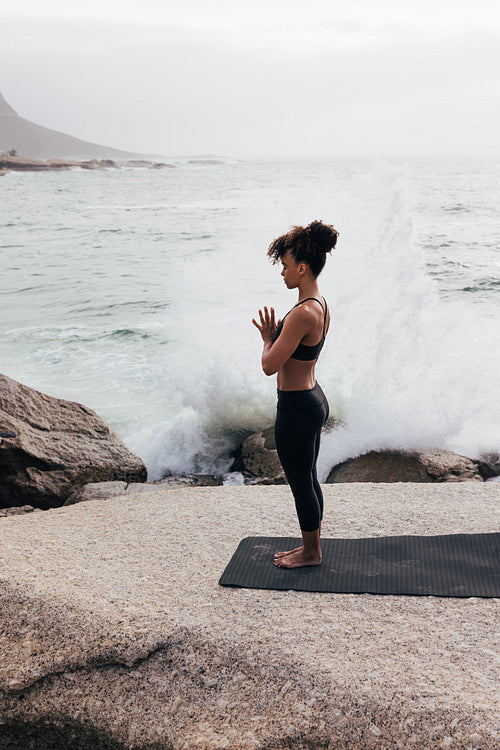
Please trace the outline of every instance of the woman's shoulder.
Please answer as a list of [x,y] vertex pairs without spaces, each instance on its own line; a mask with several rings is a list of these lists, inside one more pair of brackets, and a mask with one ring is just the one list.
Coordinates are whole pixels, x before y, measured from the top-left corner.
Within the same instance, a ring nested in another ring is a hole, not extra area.
[[314,298],[310,298],[298,303],[290,312],[302,313],[304,316],[313,317],[323,316],[327,309],[326,302],[322,299]]
[[324,312],[318,303],[312,300],[308,300],[293,307],[282,320],[285,322],[296,325],[315,325],[319,320],[323,320]]

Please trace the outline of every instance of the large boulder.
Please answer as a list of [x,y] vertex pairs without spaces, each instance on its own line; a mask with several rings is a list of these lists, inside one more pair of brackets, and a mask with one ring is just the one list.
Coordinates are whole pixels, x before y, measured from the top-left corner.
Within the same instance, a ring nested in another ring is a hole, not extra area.
[[346,461],[333,467],[327,479],[327,483],[369,482],[446,482],[484,481],[496,475],[495,469],[487,462],[468,458],[449,451],[437,450],[407,452],[401,451],[374,451]]
[[277,454],[274,438],[274,428],[270,428],[265,431],[253,434],[246,438],[234,454],[234,462],[230,470],[240,472],[244,475],[246,483],[257,484],[286,484],[286,478]]
[[[490,466],[494,471],[497,478],[500,474],[500,453],[495,451],[490,451],[480,455],[480,460]],[[489,476],[485,478],[490,478]]]
[[0,374],[0,508],[29,504],[42,509],[62,506],[67,497],[86,483],[107,481],[146,482],[147,472],[142,460],[130,452],[110,427],[93,411],[78,403],[52,397],[28,387]]

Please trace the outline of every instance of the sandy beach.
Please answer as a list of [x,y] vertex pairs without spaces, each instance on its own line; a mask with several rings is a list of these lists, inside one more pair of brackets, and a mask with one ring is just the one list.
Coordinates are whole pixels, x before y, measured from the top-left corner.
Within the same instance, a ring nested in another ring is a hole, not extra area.
[[[9,740],[15,725],[18,740],[73,737],[71,747],[107,746],[137,748],[298,748],[302,747],[391,748],[493,748],[498,746],[499,694],[498,599],[321,594],[221,588],[217,581],[240,540],[247,535],[294,535],[298,532],[288,486],[161,489],[157,492],[90,502],[26,516],[3,518],[0,524],[0,550],[2,602],[0,634],[2,641],[0,742]],[[500,483],[414,484],[325,485],[326,512],[324,536],[348,538],[406,534],[484,533],[498,530]]]

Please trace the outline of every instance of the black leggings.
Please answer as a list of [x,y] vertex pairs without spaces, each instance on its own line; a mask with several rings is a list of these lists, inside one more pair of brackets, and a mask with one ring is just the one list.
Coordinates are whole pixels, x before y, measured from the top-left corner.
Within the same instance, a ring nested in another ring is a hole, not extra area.
[[277,452],[294,497],[300,527],[302,531],[309,532],[318,529],[323,516],[323,495],[317,478],[316,465],[319,451],[321,430],[328,417],[329,409],[327,399],[317,383],[313,389],[297,391],[278,391],[277,415],[275,425],[275,439]]

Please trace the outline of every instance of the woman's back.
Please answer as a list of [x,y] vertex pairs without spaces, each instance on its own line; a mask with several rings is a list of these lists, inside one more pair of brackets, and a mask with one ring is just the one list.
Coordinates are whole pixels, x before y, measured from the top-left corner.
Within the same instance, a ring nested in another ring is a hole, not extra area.
[[328,307],[325,300],[312,297],[299,301],[284,317],[277,327],[275,340],[280,336],[284,328],[292,328],[299,323],[298,318],[301,318],[300,322],[306,324],[308,331],[302,338],[290,357],[279,370],[277,376],[277,385],[279,390],[303,390],[313,388],[315,384],[315,365],[324,343],[329,326],[330,318]]

